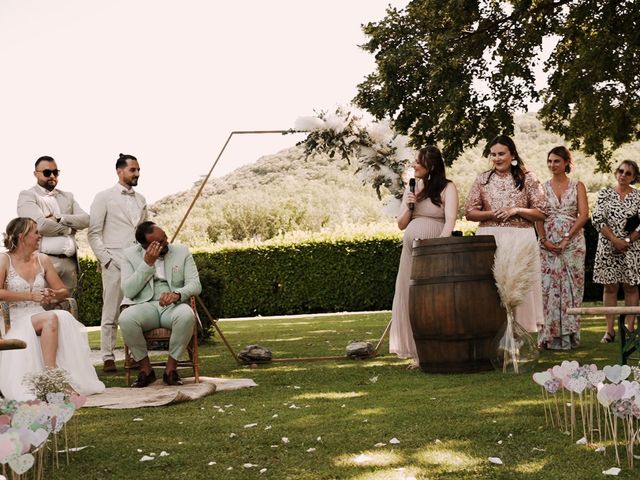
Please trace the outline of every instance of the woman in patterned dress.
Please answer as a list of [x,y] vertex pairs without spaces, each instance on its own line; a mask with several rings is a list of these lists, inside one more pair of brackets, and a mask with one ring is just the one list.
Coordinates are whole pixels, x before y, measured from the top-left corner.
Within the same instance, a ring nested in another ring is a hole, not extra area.
[[[546,215],[546,199],[541,185],[534,174],[528,171],[518,153],[515,144],[511,138],[501,134],[488,145],[493,165],[492,169],[479,175],[472,186],[465,205],[465,217],[471,221],[480,222],[476,235],[494,235],[498,250],[503,242],[523,239],[538,248],[533,222],[544,220]],[[525,296],[523,301],[514,311],[515,320],[527,331],[535,332],[544,324],[539,256],[536,256],[534,271],[535,278],[531,289]]]
[[[630,186],[638,181],[640,173],[637,163],[628,159],[620,163],[615,172],[617,182],[615,186],[603,189],[598,194],[592,216],[593,227],[599,232],[593,275],[594,282],[604,284],[603,300],[604,306],[616,306],[620,284],[624,290],[625,306],[638,306],[638,284],[640,284],[640,242],[635,242],[640,236],[639,229],[624,230],[628,220],[640,215],[640,191]],[[614,315],[606,315],[607,330],[601,342],[606,343],[613,342],[615,338]],[[635,317],[630,315],[627,319],[627,327],[633,329]]]
[[588,219],[588,205],[586,189],[583,183],[567,177],[573,164],[569,150],[562,146],[554,147],[548,154],[547,165],[552,174],[552,178],[543,184],[548,206],[548,215],[544,222],[535,222],[541,248],[543,305],[545,324],[539,334],[538,343],[542,349],[567,350],[577,347],[580,342],[580,316],[567,316],[566,311],[567,307],[581,307],[584,289],[585,242],[583,228]]
[[418,356],[409,317],[409,285],[411,270],[413,240],[450,236],[455,224],[458,207],[458,193],[454,184],[446,178],[445,168],[441,153],[436,147],[428,147],[420,150],[414,163],[414,174],[418,181],[415,193],[405,190],[400,214],[397,219],[399,228],[404,231],[402,252],[397,276],[392,309],[392,319],[390,333],[389,351],[396,354],[401,358],[411,358],[414,362],[407,368],[418,368]]

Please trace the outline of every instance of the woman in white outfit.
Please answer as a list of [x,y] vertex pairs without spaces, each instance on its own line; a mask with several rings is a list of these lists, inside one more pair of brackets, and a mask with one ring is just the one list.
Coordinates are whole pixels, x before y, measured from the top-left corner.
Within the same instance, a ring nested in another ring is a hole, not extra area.
[[61,310],[45,310],[42,306],[56,303],[68,297],[68,292],[47,256],[37,251],[41,237],[33,220],[21,217],[12,220],[8,225],[5,234],[4,244],[9,253],[0,253],[0,300],[10,304],[11,324],[9,332],[4,332],[4,337],[20,339],[26,342],[27,349],[0,352],[0,390],[5,398],[22,401],[35,398],[23,383],[25,375],[40,372],[47,368],[61,368],[67,371],[71,388],[80,394],[85,395],[102,392],[106,387],[98,378],[89,358],[89,346],[85,327],[68,312]]

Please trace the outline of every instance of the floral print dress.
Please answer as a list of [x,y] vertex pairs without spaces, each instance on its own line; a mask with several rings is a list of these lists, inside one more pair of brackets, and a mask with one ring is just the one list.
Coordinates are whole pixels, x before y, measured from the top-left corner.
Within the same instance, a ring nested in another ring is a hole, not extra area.
[[[544,325],[539,334],[538,343],[544,348],[560,350],[567,350],[577,347],[580,342],[580,317],[566,315],[567,307],[580,307],[583,299],[585,257],[586,251],[583,231],[579,230],[570,240],[565,249],[560,255],[541,247],[542,285],[544,316]],[[547,216],[544,223],[545,237],[557,245],[570,230],[578,217],[578,204],[577,181],[570,179],[568,187],[559,199],[556,195],[549,180],[543,185],[548,205]]]

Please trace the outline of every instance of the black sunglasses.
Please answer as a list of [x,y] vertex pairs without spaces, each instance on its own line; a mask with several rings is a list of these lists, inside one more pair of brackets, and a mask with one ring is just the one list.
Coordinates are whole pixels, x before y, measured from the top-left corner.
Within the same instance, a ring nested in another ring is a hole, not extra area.
[[49,169],[45,169],[41,171],[40,171],[44,176],[48,178],[49,177],[52,175],[56,177],[58,177],[60,173],[60,170],[58,169],[52,169],[54,170]]
[[630,177],[634,175],[633,172],[629,171],[625,171],[624,169],[620,168],[619,167],[616,171],[617,173],[621,175]]

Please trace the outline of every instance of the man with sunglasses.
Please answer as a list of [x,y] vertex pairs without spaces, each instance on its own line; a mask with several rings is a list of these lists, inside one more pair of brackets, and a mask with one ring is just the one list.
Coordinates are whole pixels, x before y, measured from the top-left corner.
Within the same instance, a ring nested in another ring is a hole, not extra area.
[[58,190],[57,186],[60,172],[54,159],[50,156],[42,156],[36,160],[34,174],[37,184],[31,188],[20,192],[17,203],[17,216],[32,218],[37,224],[38,231],[42,236],[40,247],[40,251],[48,255],[66,288],[73,294],[77,286],[78,281],[79,265],[76,253],[77,248],[75,236],[76,232],[89,227],[89,215],[82,209],[74,198],[72,193]]

